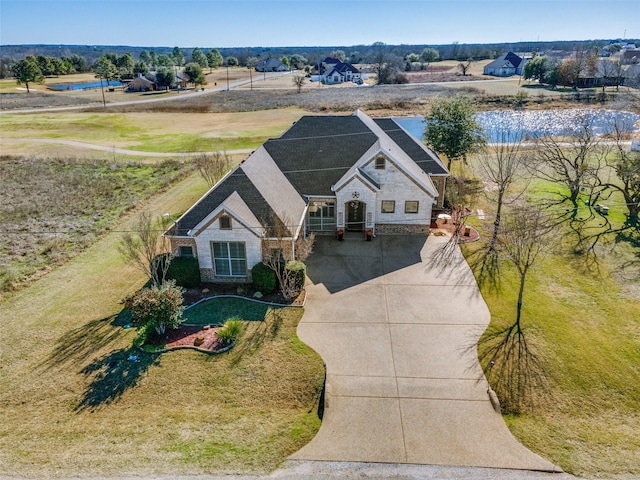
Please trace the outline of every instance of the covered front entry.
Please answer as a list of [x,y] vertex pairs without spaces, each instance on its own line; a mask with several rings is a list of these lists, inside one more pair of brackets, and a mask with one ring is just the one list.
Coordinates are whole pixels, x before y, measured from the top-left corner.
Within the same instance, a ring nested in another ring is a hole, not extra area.
[[347,217],[346,228],[347,231],[356,231],[360,232],[364,230],[364,223],[366,207],[365,203],[357,200],[353,200],[345,203],[345,209],[347,213]]

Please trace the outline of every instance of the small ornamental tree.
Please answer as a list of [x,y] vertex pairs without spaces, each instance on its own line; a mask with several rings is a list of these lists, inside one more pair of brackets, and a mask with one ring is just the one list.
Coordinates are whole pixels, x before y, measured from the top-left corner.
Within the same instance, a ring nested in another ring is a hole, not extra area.
[[183,321],[182,289],[176,286],[174,282],[169,281],[159,287],[155,286],[148,288],[144,288],[131,295],[127,296],[123,302],[124,306],[129,310],[132,316],[132,321],[137,328],[146,332],[153,328],[158,334],[164,334],[167,328],[173,329],[178,327]]

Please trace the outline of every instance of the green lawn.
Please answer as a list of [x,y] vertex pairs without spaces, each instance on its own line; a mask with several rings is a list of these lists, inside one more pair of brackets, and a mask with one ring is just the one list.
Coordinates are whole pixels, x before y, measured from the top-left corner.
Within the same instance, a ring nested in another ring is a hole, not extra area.
[[[506,420],[513,433],[528,447],[573,474],[589,477],[636,478],[640,475],[640,304],[640,232],[633,228],[625,230],[626,237],[606,236],[596,249],[597,263],[584,255],[574,253],[575,235],[564,227],[557,227],[563,232],[557,244],[538,261],[527,277],[522,314],[522,322],[527,341],[541,360],[549,388],[536,390],[537,404],[520,415],[507,416]],[[501,288],[497,292],[484,284],[480,288],[492,314],[492,327],[509,326],[515,319],[519,277],[513,266],[502,260],[500,267]],[[478,220],[472,220],[481,231],[481,242],[462,247],[465,254],[469,259],[489,235]],[[615,228],[621,228],[624,217],[622,207],[616,206],[610,210],[609,218]],[[531,198],[539,198],[549,185],[537,184],[530,192]],[[604,222],[597,217],[588,224],[591,232]],[[587,218],[587,207],[582,204],[578,217]],[[492,206],[481,201],[479,206],[489,213]]]
[[0,117],[3,138],[65,139],[134,150],[156,152],[181,152],[214,151],[256,148],[269,138],[278,136],[305,112],[301,109],[289,108],[277,111],[230,113],[170,113],[162,112],[140,113],[95,113],[57,112],[30,114],[5,114]]
[[199,325],[223,325],[228,319],[238,318],[247,321],[260,321],[272,313],[276,313],[283,307],[273,306],[248,299],[227,297],[209,299],[199,303],[185,310],[184,315],[185,323]]
[[[117,253],[118,232],[107,234],[74,259],[18,292],[12,293],[0,303],[0,320],[5,327],[0,338],[0,475],[48,478],[66,478],[80,476],[134,476],[241,473],[267,473],[282,463],[286,457],[307,443],[315,434],[320,425],[315,409],[324,374],[322,360],[295,336],[302,309],[272,310],[263,322],[250,322],[233,350],[224,355],[211,356],[187,349],[154,356],[132,349],[135,331],[120,327],[114,316],[121,310],[120,300],[145,283],[140,272],[124,264]],[[153,212],[184,211],[208,188],[195,173],[143,205]],[[117,229],[126,229],[132,224],[133,214],[124,219]],[[138,361],[128,361],[129,356],[138,355]]]

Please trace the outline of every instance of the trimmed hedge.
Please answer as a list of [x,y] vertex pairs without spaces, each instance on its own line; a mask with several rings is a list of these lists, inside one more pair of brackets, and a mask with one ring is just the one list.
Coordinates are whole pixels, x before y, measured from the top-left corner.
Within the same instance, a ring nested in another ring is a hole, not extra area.
[[297,260],[293,260],[286,263],[285,268],[290,273],[289,275],[291,288],[295,291],[302,291],[304,288],[306,276],[306,265],[302,262]]
[[259,291],[264,294],[268,294],[274,292],[277,286],[277,280],[275,272],[268,266],[261,262],[255,265],[251,270],[253,286]]
[[197,259],[192,257],[174,257],[169,266],[166,277],[167,280],[175,280],[176,285],[186,288],[195,287],[201,283],[199,264]]

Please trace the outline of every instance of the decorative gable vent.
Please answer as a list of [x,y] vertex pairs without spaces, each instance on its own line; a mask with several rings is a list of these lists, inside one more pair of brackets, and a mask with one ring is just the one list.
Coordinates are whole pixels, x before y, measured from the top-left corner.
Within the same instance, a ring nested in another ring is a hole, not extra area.
[[231,223],[231,219],[228,215],[224,215],[220,217],[219,222],[219,228],[222,230],[231,230],[232,228]]

